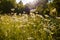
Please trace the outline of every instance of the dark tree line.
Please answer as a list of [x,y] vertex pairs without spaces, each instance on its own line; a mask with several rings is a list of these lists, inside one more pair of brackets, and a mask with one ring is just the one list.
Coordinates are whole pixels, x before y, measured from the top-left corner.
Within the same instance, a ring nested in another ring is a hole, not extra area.
[[[0,14],[5,14],[6,13],[6,14],[9,14],[9,13],[13,12],[13,13],[17,13],[17,16],[19,13],[22,13],[23,14],[24,12],[28,14],[30,13],[30,8],[27,5],[23,5],[23,2],[21,1],[17,5],[16,0],[0,0]],[[36,4],[36,11],[35,12],[38,12],[38,14],[40,14],[44,16],[44,14],[46,14],[49,15],[50,12],[50,10],[53,7],[56,8],[57,11],[57,16],[60,16],[60,0],[57,1],[57,0],[53,0],[53,2],[47,5],[48,2],[48,0],[45,1],[45,0],[43,0],[43,2],[40,1]],[[11,10],[11,9],[14,9],[14,11]],[[50,5],[49,7],[47,6]],[[48,10],[46,10],[47,8]],[[39,5],[38,5],[39,4]],[[50,8],[49,8],[50,7]]]
[[[0,13],[2,14],[11,12],[11,9],[15,7],[14,4],[15,4],[14,1],[8,0],[0,0]],[[13,3],[12,4],[12,2],[13,2]]]
[[30,8],[28,6],[24,6],[26,7],[18,8],[19,7],[15,8],[14,13],[18,13],[16,14],[19,15],[19,13],[24,14],[22,13],[27,14],[29,15],[30,13]]
[[[24,5],[23,6],[23,2],[21,0],[17,5],[16,0],[0,0],[0,14],[6,14],[4,13],[8,14],[12,12],[15,13],[17,13],[18,16],[20,12],[22,15],[24,11],[26,13],[29,14],[30,12],[30,10],[28,6]],[[10,10],[13,9],[15,10]]]

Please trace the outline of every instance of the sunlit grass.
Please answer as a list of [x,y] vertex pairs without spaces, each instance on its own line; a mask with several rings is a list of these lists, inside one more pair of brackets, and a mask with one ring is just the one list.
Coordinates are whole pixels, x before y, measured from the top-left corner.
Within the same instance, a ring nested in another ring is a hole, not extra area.
[[0,15],[0,40],[53,40],[54,38],[52,35],[56,33],[57,29],[56,28],[60,26],[59,21],[57,19],[49,18],[43,18],[43,16],[36,14],[36,15],[31,13],[30,15],[25,14],[21,15],[22,14],[18,15],[9,16],[7,15]]

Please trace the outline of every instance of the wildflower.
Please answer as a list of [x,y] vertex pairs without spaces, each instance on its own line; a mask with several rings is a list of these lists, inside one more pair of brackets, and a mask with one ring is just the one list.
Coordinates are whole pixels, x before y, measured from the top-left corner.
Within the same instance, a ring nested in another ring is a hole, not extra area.
[[17,22],[20,20],[16,19],[13,21]]
[[10,13],[13,15],[15,13]]
[[56,19],[60,19],[60,17],[56,17]]
[[42,25],[47,28],[48,27],[47,24]]
[[48,21],[48,19],[45,19],[45,21]]
[[48,22],[52,20],[45,19],[45,21],[49,21]]
[[43,18],[45,18],[41,15],[37,15],[38,17]]
[[17,13],[14,13],[14,15],[15,17]]
[[38,15],[42,18],[44,17],[42,15]]
[[13,16],[12,19],[16,20],[15,19],[17,18]]
[[32,15],[32,13],[29,14]]
[[38,12],[35,13],[38,14]]
[[19,13],[19,16],[21,16],[21,13]]
[[26,38],[29,40],[33,40],[35,38],[31,37]]
[[52,31],[51,34],[54,34]]
[[28,18],[28,16],[29,15],[25,14],[25,18]]
[[23,20],[21,21],[25,23],[29,21],[27,19],[23,19]]
[[52,34],[54,33],[49,30],[50,29],[45,28],[43,29],[48,33]]
[[50,17],[47,15],[45,15],[45,17]]
[[23,11],[24,14],[27,12]]
[[35,18],[35,15],[33,14],[30,16],[33,18]]

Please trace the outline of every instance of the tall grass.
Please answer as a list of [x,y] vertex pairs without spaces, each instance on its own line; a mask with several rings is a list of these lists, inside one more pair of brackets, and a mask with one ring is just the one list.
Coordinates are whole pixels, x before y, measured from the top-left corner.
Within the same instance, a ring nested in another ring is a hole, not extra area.
[[11,16],[5,15],[0,15],[0,40],[54,40],[55,39],[55,35],[54,37],[55,33],[57,34],[57,28],[60,28],[59,26],[60,26],[59,22],[60,23],[57,19],[50,18],[46,17],[48,18],[43,18],[42,16],[37,14],[35,15],[31,13],[30,15],[24,14],[21,16],[20,14],[19,16],[15,15]]

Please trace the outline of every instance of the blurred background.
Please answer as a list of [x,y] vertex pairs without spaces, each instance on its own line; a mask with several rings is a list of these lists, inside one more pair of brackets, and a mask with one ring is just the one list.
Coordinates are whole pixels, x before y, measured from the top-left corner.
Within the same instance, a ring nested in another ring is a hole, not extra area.
[[[23,14],[25,10],[25,13],[29,14],[31,12],[35,13],[38,12],[38,14],[43,14],[47,14],[55,16],[60,16],[60,10],[59,12],[60,6],[59,8],[60,4],[60,1],[58,0],[59,1],[53,0],[0,0],[0,14],[6,14],[4,13],[8,14],[12,12],[15,13],[19,14],[19,13]],[[52,11],[56,11],[54,12],[52,14]],[[49,11],[48,13],[46,12]],[[43,12],[44,13],[42,13],[42,12]]]

